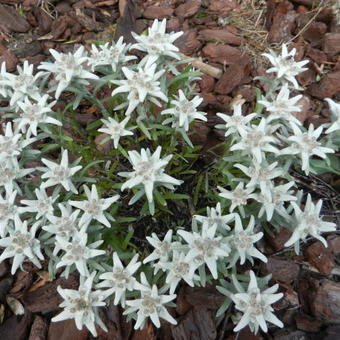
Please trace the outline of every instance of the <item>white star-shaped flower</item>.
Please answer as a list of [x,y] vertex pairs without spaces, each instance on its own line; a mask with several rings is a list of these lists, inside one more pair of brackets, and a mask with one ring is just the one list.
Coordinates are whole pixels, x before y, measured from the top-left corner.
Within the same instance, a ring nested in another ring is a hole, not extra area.
[[[250,271],[250,281],[246,293],[238,281],[235,285],[239,292],[230,296],[230,297],[235,304],[235,308],[243,313],[242,317],[234,329],[236,333],[248,325],[253,333],[257,333],[260,327],[265,332],[269,331],[266,322],[268,321],[281,328],[283,327],[283,323],[272,313],[275,310],[270,305],[283,298],[283,293],[278,293],[274,294],[277,290],[279,286],[277,284],[261,292],[258,286],[256,277],[253,271]],[[235,278],[233,282],[237,281]]]
[[69,274],[72,265],[74,265],[78,271],[82,276],[88,276],[89,274],[87,263],[88,260],[97,256],[105,254],[106,251],[95,249],[105,241],[97,241],[89,245],[87,243],[88,235],[86,231],[87,226],[85,224],[79,231],[75,232],[71,240],[72,241],[67,241],[62,237],[56,237],[56,246],[65,252],[58,263],[55,268],[66,267],[63,275],[67,278]]
[[320,234],[324,232],[330,232],[336,230],[336,225],[335,223],[323,221],[320,216],[320,212],[322,207],[322,200],[319,200],[316,205],[312,203],[311,195],[308,193],[306,204],[303,212],[300,208],[295,202],[290,202],[294,209],[296,224],[296,226],[291,237],[285,244],[286,248],[294,244],[295,251],[298,255],[299,251],[299,244],[300,240],[305,240],[308,235],[315,237],[323,243],[326,248],[327,246],[327,242]]
[[235,166],[245,173],[250,179],[250,180],[246,186],[248,188],[254,188],[258,187],[261,189],[261,193],[269,197],[271,194],[271,180],[282,175],[284,171],[280,168],[276,168],[279,162],[275,162],[271,164],[260,163],[262,164],[255,163],[249,167],[242,164],[235,164]]
[[332,153],[336,152],[333,149],[321,146],[321,142],[317,141],[321,134],[324,126],[320,126],[315,130],[313,124],[310,124],[307,132],[303,132],[299,127],[294,124],[292,124],[294,135],[289,137],[288,136],[288,141],[293,144],[281,150],[281,154],[285,154],[290,155],[300,154],[302,162],[302,166],[301,169],[308,175],[310,170],[309,163],[311,156],[315,155],[319,157],[324,159],[327,157],[326,153]]
[[48,196],[44,188],[38,188],[34,190],[36,198],[36,200],[27,200],[25,199],[20,201],[21,204],[26,205],[26,207],[19,207],[18,210],[20,214],[27,212],[36,213],[36,219],[40,219],[42,217],[46,217],[49,215],[53,215],[53,213],[54,209],[53,204],[56,200],[59,197],[55,196],[55,197]]
[[41,268],[41,265],[39,261],[44,259],[40,249],[40,242],[35,236],[38,227],[40,223],[38,222],[34,223],[28,230],[27,221],[21,221],[19,215],[14,215],[14,229],[10,228],[8,230],[10,234],[6,237],[0,239],[0,247],[5,248],[0,256],[0,263],[7,258],[13,258],[13,261],[11,270],[11,274],[14,275],[17,270],[22,264],[26,258],[30,260],[33,264],[39,268]]
[[97,130],[110,136],[113,140],[114,148],[117,149],[120,138],[124,136],[133,135],[133,132],[125,128],[126,125],[129,120],[129,117],[126,117],[123,121],[119,122],[114,119],[110,117],[107,120],[103,119],[102,122],[106,126]]
[[56,62],[42,62],[38,68],[45,70],[54,74],[57,85],[55,92],[55,98],[58,99],[60,95],[69,85],[73,79],[76,79],[78,83],[83,83],[81,84],[87,85],[88,83],[86,79],[98,79],[98,76],[90,72],[86,69],[87,65],[88,58],[85,52],[84,46],[80,46],[74,53],[69,52],[68,54],[62,53],[52,49],[49,50]]
[[259,125],[253,125],[249,127],[244,131],[240,132],[241,137],[239,142],[231,146],[230,151],[238,150],[242,150],[249,154],[250,153],[254,158],[257,163],[261,163],[265,157],[263,152],[270,152],[275,154],[279,154],[279,150],[270,143],[278,143],[278,140],[272,136],[267,134],[267,122],[265,118],[262,118]]
[[138,254],[133,257],[128,265],[124,267],[117,253],[115,251],[113,254],[113,266],[112,271],[101,274],[99,278],[103,281],[96,285],[97,288],[108,288],[106,292],[108,296],[114,293],[114,305],[116,305],[120,302],[123,307],[125,307],[125,295],[126,291],[132,291],[138,288],[137,281],[133,275],[134,275],[141,265],[141,262],[137,262]]
[[215,126],[218,128],[225,129],[226,129],[225,136],[226,137],[235,133],[245,133],[247,125],[253,118],[257,116],[257,114],[256,113],[252,113],[247,115],[246,116],[242,115],[242,106],[245,101],[243,98],[233,105],[233,114],[229,115],[221,113],[217,113],[216,115],[225,121],[225,125],[220,124]]
[[207,216],[195,215],[192,217],[196,220],[202,224],[207,224],[208,227],[214,226],[215,227],[216,225],[217,230],[224,231],[229,231],[231,227],[227,224],[231,221],[234,220],[234,214],[222,215],[221,204],[217,202],[216,208],[208,207],[207,208]]
[[[161,150],[161,146],[158,146],[154,153],[152,155],[149,149],[141,149],[140,155],[136,150],[128,152],[130,162],[133,167],[134,172],[121,172],[117,174],[121,176],[129,178],[121,187],[122,192],[127,188],[131,188],[142,185],[140,197],[145,193],[150,204],[153,200],[153,193],[154,189],[157,185],[161,185],[171,190],[174,190],[174,185],[179,185],[183,182],[164,173],[164,169],[172,157],[172,155],[169,155],[162,159],[160,158]],[[129,204],[132,204],[131,200]]]
[[22,150],[28,145],[32,143],[37,139],[33,138],[24,138],[21,133],[18,132],[18,128],[13,129],[11,122],[8,122],[3,128],[5,133],[0,135],[0,160],[5,162],[9,159],[13,161],[17,160],[17,156],[21,155]]
[[293,113],[301,111],[301,105],[297,104],[302,97],[302,95],[298,95],[291,98],[289,98],[290,92],[287,84],[284,84],[281,88],[280,92],[277,95],[275,99],[270,101],[266,99],[259,100],[259,103],[263,105],[268,113],[267,121],[270,122],[276,119],[280,119],[284,121],[291,122],[300,125],[302,124],[294,115]]
[[112,67],[112,71],[116,72],[119,66],[129,61],[138,58],[135,56],[127,56],[126,53],[129,46],[123,42],[123,37],[120,37],[117,42],[106,43],[102,45],[97,46],[94,44],[91,45],[91,50],[89,54],[88,61],[88,65],[90,65],[93,72],[99,66],[104,66],[109,65]]
[[202,120],[203,121],[207,121],[206,114],[205,112],[197,111],[197,107],[200,105],[203,100],[204,99],[196,95],[192,100],[188,100],[182,90],[179,90],[179,95],[176,100],[171,100],[171,104],[173,107],[162,111],[161,114],[164,115],[168,114],[173,115],[173,117],[164,121],[163,124],[168,124],[166,123],[173,122],[174,127],[184,128],[185,132],[189,130],[189,124],[196,119]]
[[329,98],[324,99],[326,100],[329,105],[330,111],[332,115],[334,118],[332,122],[328,128],[325,132],[327,134],[340,130],[340,103],[337,103]]
[[138,71],[134,71],[124,66],[122,70],[126,78],[122,80],[112,80],[111,82],[119,86],[112,92],[112,97],[119,93],[128,93],[127,97],[128,107],[125,113],[129,117],[139,104],[143,104],[145,100],[149,100],[158,106],[161,106],[159,99],[163,100],[164,102],[168,102],[168,97],[163,93],[160,87],[160,83],[158,80],[163,74],[165,70],[156,71],[157,64],[152,64],[147,62],[144,67],[138,67]]
[[296,89],[299,89],[299,85],[294,77],[303,72],[309,69],[303,66],[309,63],[309,60],[305,60],[298,62],[294,61],[294,57],[296,53],[296,49],[294,47],[289,53],[286,44],[282,44],[282,50],[281,55],[277,55],[272,50],[270,54],[267,53],[261,54],[269,59],[273,66],[266,71],[268,73],[276,73],[279,80],[281,78],[285,80],[292,83]]
[[58,294],[65,300],[59,305],[64,310],[59,314],[52,318],[52,323],[69,319],[74,319],[77,329],[82,330],[83,326],[89,329],[92,335],[96,338],[97,334],[95,324],[98,324],[103,330],[107,332],[107,328],[100,318],[98,308],[107,305],[103,300],[107,297],[101,290],[92,290],[93,282],[96,272],[93,272],[88,278],[80,277],[80,284],[78,290],[64,289],[59,286],[57,288]]
[[56,119],[48,115],[48,113],[53,113],[51,108],[55,105],[55,101],[51,103],[47,104],[47,101],[49,97],[48,95],[43,95],[34,102],[30,101],[27,97],[23,102],[19,101],[17,104],[20,112],[20,117],[13,120],[17,124],[17,128],[23,132],[27,132],[37,137],[37,129],[40,124],[51,124],[59,126],[62,126],[62,123]]
[[176,40],[184,33],[182,32],[176,32],[166,33],[166,18],[159,22],[156,18],[153,23],[151,27],[148,28],[148,35],[139,35],[133,32],[132,31],[132,35],[138,43],[132,45],[130,49],[137,49],[148,53],[145,58],[151,58],[155,60],[162,56],[168,56],[179,60],[180,58],[179,49],[172,43]]
[[97,185],[93,184],[91,190],[84,184],[84,190],[86,195],[88,199],[84,201],[76,201],[70,200],[69,204],[75,207],[80,209],[84,212],[80,220],[80,224],[86,223],[94,219],[101,223],[110,229],[111,225],[104,213],[104,211],[108,209],[111,205],[119,199],[119,195],[116,195],[109,198],[99,198],[96,186]]
[[[75,233],[81,229],[81,226],[79,222],[78,215],[82,212],[78,209],[73,210],[70,204],[65,204],[59,203],[58,206],[61,212],[61,216],[48,215],[47,218],[51,224],[46,225],[42,227],[42,229],[60,238],[62,238],[68,241],[73,237]],[[59,249],[55,247],[54,252],[55,256],[59,251]]]
[[43,170],[45,173],[40,177],[43,179],[48,179],[47,181],[42,183],[40,188],[45,188],[56,185],[60,184],[64,187],[66,191],[71,191],[74,193],[79,193],[73,184],[71,179],[74,174],[82,168],[82,166],[69,167],[68,155],[68,151],[64,149],[62,156],[60,164],[55,163],[49,160],[43,158],[42,162],[48,167]]
[[133,300],[126,301],[126,304],[128,307],[124,312],[125,315],[137,312],[137,320],[134,329],[143,328],[146,320],[149,316],[155,326],[158,328],[160,327],[160,318],[164,319],[172,324],[177,324],[176,320],[170,315],[165,306],[169,302],[175,299],[176,295],[175,294],[167,295],[160,295],[156,285],[150,286],[146,278],[144,273],[141,273],[141,284],[139,288],[140,290],[141,298]]
[[243,205],[246,205],[249,198],[251,198],[250,194],[253,192],[254,188],[252,187],[244,188],[244,183],[240,182],[236,187],[235,189],[231,190],[230,191],[219,186],[217,187],[220,191],[219,196],[228,200],[231,201],[231,205],[229,209],[231,213],[237,207],[239,207],[239,209],[243,210]]
[[254,232],[255,221],[254,216],[251,216],[248,225],[246,229],[243,230],[242,221],[239,215],[235,213],[235,225],[233,235],[229,237],[231,244],[235,251],[233,258],[230,263],[229,267],[233,267],[239,258],[242,266],[248,258],[253,265],[253,257],[259,258],[262,262],[267,262],[267,258],[259,251],[257,249],[253,244],[260,240],[263,236],[263,232],[255,233]]
[[201,233],[193,232],[188,232],[180,229],[177,233],[182,237],[189,246],[189,251],[187,255],[189,260],[196,261],[200,264],[206,264],[208,267],[214,279],[217,279],[218,275],[217,270],[217,261],[222,258],[228,257],[230,251],[230,247],[226,242],[222,242],[222,236],[215,236],[216,232],[217,225],[209,227],[207,225],[203,225],[202,228]]

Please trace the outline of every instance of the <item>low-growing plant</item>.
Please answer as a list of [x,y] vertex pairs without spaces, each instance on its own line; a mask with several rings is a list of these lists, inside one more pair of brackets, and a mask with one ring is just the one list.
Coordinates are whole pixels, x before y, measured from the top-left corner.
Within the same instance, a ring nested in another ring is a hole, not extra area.
[[[265,230],[287,228],[293,233],[285,245],[299,253],[300,244],[310,235],[327,245],[322,233],[336,230],[335,224],[321,220],[322,200],[314,204],[309,193],[302,209],[300,204],[306,195],[298,187],[290,173],[291,168],[306,174],[319,173],[322,168],[339,172],[327,157],[338,149],[340,121],[340,104],[326,98],[334,118],[328,125],[304,127],[295,114],[301,110],[299,102],[302,96],[295,77],[306,69],[307,60],[298,62],[294,61],[295,49],[290,51],[283,45],[281,54],[264,54],[274,66],[266,71],[276,76],[258,78],[269,90],[265,93],[257,92],[257,102],[251,113],[243,115],[243,98],[233,102],[231,114],[217,113],[222,122],[215,127],[223,130],[222,157],[210,149],[213,161],[208,164],[203,162],[200,147],[193,145],[191,138],[197,120],[207,122],[207,114],[201,109],[202,99],[196,92],[195,85],[201,74],[184,61],[173,43],[183,32],[166,33],[166,21],[155,21],[147,34],[133,35],[137,43],[127,46],[121,37],[115,44],[94,45],[88,53],[81,45],[73,54],[50,50],[53,60],[41,63],[36,74],[27,61],[13,74],[6,71],[5,63],[1,65],[0,94],[6,119],[0,139],[0,245],[3,249],[0,260],[11,259],[13,275],[27,260],[40,268],[46,264],[51,277],[79,272],[80,282],[78,290],[57,288],[64,301],[60,306],[64,310],[51,320],[56,321],[73,318],[78,328],[87,327],[96,337],[96,324],[106,330],[97,310],[111,300],[122,307],[129,319],[136,319],[135,328],[142,328],[148,318],[159,328],[161,318],[175,325],[177,321],[168,313],[167,306],[174,306],[178,286],[183,281],[190,286],[204,286],[220,282],[217,289],[227,297],[217,314],[222,315],[232,302],[242,315],[234,330],[238,331],[247,325],[256,333],[260,328],[267,333],[267,321],[282,328],[282,323],[273,313],[272,304],[282,297],[277,285],[266,289],[269,278],[257,278],[252,270],[249,277],[237,272],[239,263],[268,260],[257,247],[257,242],[263,238]],[[82,122],[82,111],[93,113],[91,122]],[[127,53],[134,49],[145,53],[141,59]]]

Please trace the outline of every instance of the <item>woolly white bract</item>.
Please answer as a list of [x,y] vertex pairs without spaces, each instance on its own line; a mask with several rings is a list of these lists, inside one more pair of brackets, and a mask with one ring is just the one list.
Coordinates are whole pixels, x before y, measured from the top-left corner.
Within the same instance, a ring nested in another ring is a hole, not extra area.
[[235,308],[243,313],[241,318],[234,330],[236,332],[249,325],[250,329],[256,334],[260,328],[267,333],[268,329],[266,322],[268,321],[281,328],[283,327],[283,323],[272,313],[275,310],[270,305],[283,298],[283,293],[275,293],[278,289],[278,284],[275,285],[261,292],[258,286],[256,277],[253,271],[250,271],[250,280],[247,291],[243,290],[239,283],[235,285],[238,289],[239,292],[230,296],[230,297],[235,304]]

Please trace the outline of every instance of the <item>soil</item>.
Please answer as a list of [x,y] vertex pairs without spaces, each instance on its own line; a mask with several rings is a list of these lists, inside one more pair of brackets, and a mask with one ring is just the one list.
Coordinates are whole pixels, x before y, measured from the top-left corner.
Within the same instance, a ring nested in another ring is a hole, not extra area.
[[[329,120],[329,110],[323,99],[330,98],[340,102],[340,1],[300,0],[134,0],[0,0],[0,63],[5,60],[8,71],[15,71],[17,64],[27,60],[34,65],[50,58],[49,49],[53,48],[64,52],[72,50],[80,43],[88,47],[92,40],[111,41],[123,36],[127,42],[132,42],[131,30],[140,33],[155,19],[167,18],[168,31],[184,30],[184,34],[176,43],[183,54],[197,58],[196,63],[205,73],[198,85],[209,119],[207,124],[199,125],[194,142],[207,150],[218,142],[219,136],[214,127],[218,121],[216,112],[230,112],[230,103],[236,98],[243,97],[249,110],[253,107],[256,87],[261,86],[252,78],[264,74],[268,62],[260,55],[270,49],[279,50],[281,43],[286,42],[297,49],[297,60],[310,59],[309,70],[299,75],[299,82],[304,88],[304,109],[298,118],[306,125],[312,123],[317,126]],[[248,328],[234,335],[230,309],[217,320],[215,314],[224,299],[213,287],[201,288],[190,288],[183,285],[178,293],[177,308],[172,311],[179,323],[175,327],[165,323],[157,330],[150,323],[141,331],[134,331],[131,324],[123,319],[120,308],[110,305],[100,313],[110,332],[106,333],[98,329],[98,339],[229,339],[339,339],[340,329],[340,237],[337,232],[327,235],[329,247],[325,248],[320,241],[309,240],[304,247],[301,256],[293,256],[282,247],[289,235],[286,229],[265,238],[262,247],[269,263],[257,267],[260,275],[272,274],[271,284],[278,283],[285,297],[275,305],[275,312],[285,325],[284,329],[270,328],[268,334],[252,335]],[[7,261],[0,263],[0,339],[23,340],[63,339],[83,340],[92,338],[87,330],[77,331],[73,320],[50,324],[51,317],[57,313],[60,300],[55,287],[76,288],[78,279],[75,275],[66,280],[60,278],[50,283],[45,273],[29,265],[12,276]],[[306,177],[293,173],[300,185],[317,199],[321,198],[325,201],[323,215],[339,225],[339,179],[330,174]],[[23,314],[16,316],[12,308],[23,308]]]

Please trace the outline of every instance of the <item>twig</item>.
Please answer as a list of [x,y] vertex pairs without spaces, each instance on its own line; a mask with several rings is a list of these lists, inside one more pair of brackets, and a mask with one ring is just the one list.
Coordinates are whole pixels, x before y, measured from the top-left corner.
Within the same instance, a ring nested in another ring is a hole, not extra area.
[[223,71],[217,68],[207,64],[202,61],[198,59],[193,57],[189,57],[185,55],[181,55],[181,59],[184,60],[186,60],[194,66],[204,73],[209,75],[213,77],[218,79],[222,77]]

